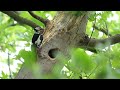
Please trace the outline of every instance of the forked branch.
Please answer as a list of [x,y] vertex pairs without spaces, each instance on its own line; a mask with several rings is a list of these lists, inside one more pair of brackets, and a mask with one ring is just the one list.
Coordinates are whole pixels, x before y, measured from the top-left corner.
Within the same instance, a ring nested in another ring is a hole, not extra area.
[[3,12],[5,14],[6,14],[12,18],[16,21],[27,25],[31,26],[32,28],[39,27],[42,29],[40,26],[33,22],[20,16],[16,13],[13,11],[0,11]]
[[45,19],[35,14],[31,11],[28,11],[30,15],[40,21],[45,24],[45,27],[48,21],[49,23],[49,20],[47,19]]

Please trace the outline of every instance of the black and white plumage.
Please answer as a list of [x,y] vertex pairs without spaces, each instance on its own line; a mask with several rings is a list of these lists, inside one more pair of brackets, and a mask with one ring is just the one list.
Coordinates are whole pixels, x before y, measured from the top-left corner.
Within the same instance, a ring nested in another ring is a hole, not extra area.
[[41,43],[42,45],[43,38],[43,34],[40,34],[39,28],[37,27],[33,30],[35,31],[33,36],[32,39],[32,43],[38,47],[40,47]]

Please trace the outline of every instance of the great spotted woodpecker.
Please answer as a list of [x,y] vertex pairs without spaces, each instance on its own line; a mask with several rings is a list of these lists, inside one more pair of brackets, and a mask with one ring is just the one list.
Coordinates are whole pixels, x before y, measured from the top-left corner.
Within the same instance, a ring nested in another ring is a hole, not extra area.
[[34,28],[34,34],[32,38],[32,42],[35,46],[40,47],[40,46],[42,43],[43,39],[43,35],[40,31],[40,29],[41,28],[38,27]]

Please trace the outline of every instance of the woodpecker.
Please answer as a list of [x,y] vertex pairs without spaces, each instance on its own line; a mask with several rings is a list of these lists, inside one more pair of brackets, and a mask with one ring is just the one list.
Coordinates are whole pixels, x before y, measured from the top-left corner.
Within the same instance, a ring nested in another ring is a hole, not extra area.
[[40,47],[41,43],[42,44],[43,39],[43,35],[44,34],[40,33],[40,28],[38,27],[37,26],[34,30],[34,34],[32,38],[32,42],[35,46]]

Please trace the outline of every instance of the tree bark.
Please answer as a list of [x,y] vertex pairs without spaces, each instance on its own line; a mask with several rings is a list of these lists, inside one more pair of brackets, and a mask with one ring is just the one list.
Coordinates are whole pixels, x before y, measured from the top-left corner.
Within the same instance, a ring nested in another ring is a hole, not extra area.
[[[38,55],[36,64],[39,64],[40,66],[40,72],[39,70],[38,74],[41,73],[42,75],[43,76],[52,75],[52,71],[55,65],[61,65],[61,69],[64,65],[60,63],[59,59],[55,56],[53,55],[54,51],[56,54],[56,51],[63,54],[66,57],[70,59],[70,55],[69,52],[70,48],[73,48],[78,47],[80,41],[83,41],[83,39],[85,36],[87,20],[87,12],[84,13],[84,14],[77,16],[66,11],[59,11],[54,18],[46,27],[45,29],[44,38],[41,48],[37,49],[37,53]],[[23,65],[19,72],[15,78],[18,79],[30,79],[35,78],[31,71],[26,68],[24,64]],[[43,77],[38,77],[41,78],[45,78]],[[53,76],[52,78],[54,78]]]

